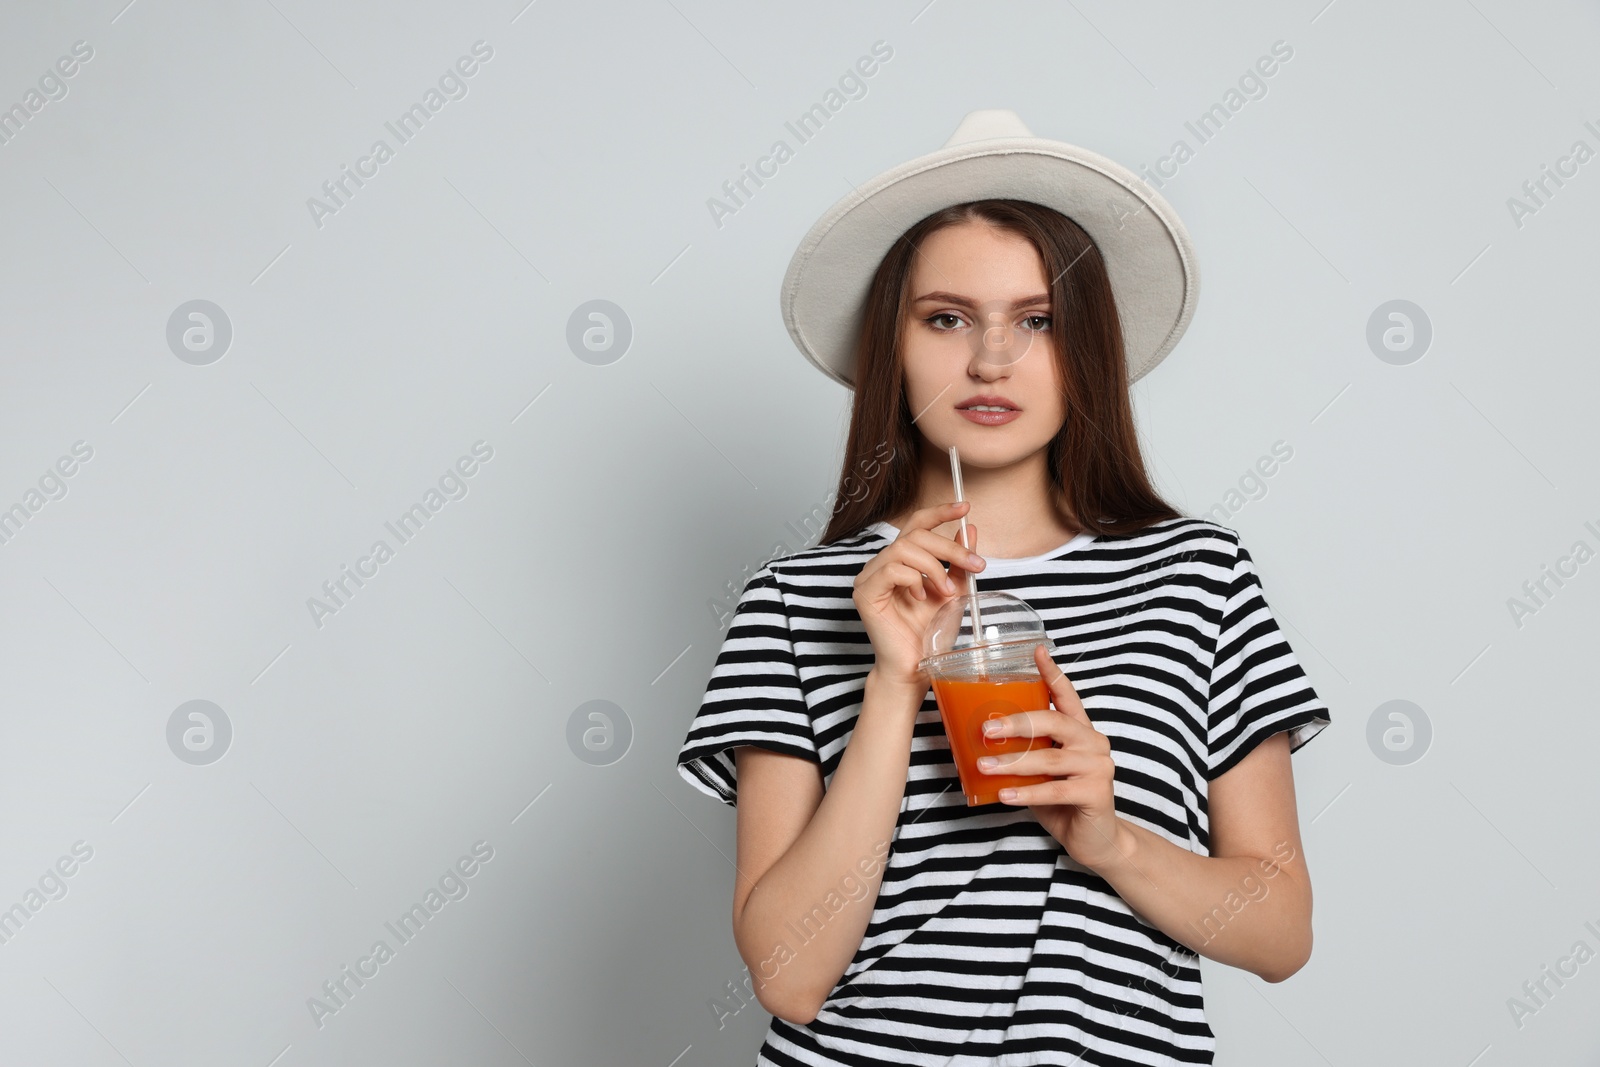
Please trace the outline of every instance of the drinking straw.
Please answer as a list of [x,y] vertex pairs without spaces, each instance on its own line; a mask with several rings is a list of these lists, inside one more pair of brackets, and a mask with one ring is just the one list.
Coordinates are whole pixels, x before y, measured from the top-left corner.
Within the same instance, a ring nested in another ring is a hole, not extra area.
[[[966,578],[968,587],[969,609],[972,620],[974,643],[978,645],[985,644],[974,573],[968,572]],[[957,447],[952,445],[949,450],[956,503],[963,502],[964,498],[961,469]],[[960,538],[963,547],[971,551],[970,541],[965,514],[959,516]],[[986,671],[983,664],[983,658],[980,652],[979,660],[980,678],[986,681]]]

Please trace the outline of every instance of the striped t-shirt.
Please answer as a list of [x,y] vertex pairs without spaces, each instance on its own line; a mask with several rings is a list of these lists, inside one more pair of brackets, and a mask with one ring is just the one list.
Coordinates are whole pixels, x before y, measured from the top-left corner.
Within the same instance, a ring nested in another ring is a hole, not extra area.
[[[1097,1065],[1212,1064],[1215,1039],[1205,1019],[1197,955],[1137,915],[1105,881],[1073,860],[1024,805],[966,805],[931,688],[917,717],[905,789],[880,888],[861,946],[811,1024],[795,1025],[774,1017],[758,1060],[763,1065]],[[977,587],[1020,596],[1044,618],[1056,655],[1095,726],[1111,740],[1118,814],[1190,851],[1209,855],[1207,785],[1274,732],[1287,731],[1294,751],[1328,725],[1329,717],[1270,610],[1252,560],[1233,529],[1184,516],[1123,536],[1080,534],[1054,551],[1026,559],[989,559]],[[746,584],[678,759],[679,773],[696,788],[731,805],[737,800],[735,746],[753,745],[815,761],[830,784],[851,735],[874,653],[851,596],[856,575],[900,530],[880,521],[842,540],[769,561]]]

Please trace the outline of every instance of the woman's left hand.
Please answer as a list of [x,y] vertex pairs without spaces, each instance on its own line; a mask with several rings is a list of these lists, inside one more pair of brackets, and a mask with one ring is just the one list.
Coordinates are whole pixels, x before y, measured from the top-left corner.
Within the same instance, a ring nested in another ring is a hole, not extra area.
[[1093,871],[1116,862],[1125,856],[1121,841],[1125,828],[1115,810],[1113,784],[1115,769],[1109,739],[1093,725],[1071,683],[1056,664],[1043,643],[1035,648],[1036,663],[1050,690],[1053,709],[1017,713],[992,719],[983,724],[985,734],[992,737],[1049,737],[1056,745],[979,760],[979,770],[1008,774],[1053,776],[1053,781],[1003,790],[999,798],[1003,803],[1028,804],[1040,823],[1059,841],[1074,860]]

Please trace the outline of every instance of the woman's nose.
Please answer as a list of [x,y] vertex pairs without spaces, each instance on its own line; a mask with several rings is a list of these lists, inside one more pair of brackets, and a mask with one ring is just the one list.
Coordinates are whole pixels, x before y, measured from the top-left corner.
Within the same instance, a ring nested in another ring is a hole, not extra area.
[[1007,365],[994,362],[981,356],[973,358],[969,367],[969,373],[978,379],[988,382],[992,382],[1009,376],[1011,368]]
[[1034,340],[1034,332],[1009,323],[1006,308],[981,308],[975,319],[980,327],[969,334],[975,364],[1003,371],[1015,364],[1027,354]]
[[973,332],[972,358],[969,370],[986,380],[991,381],[1009,374],[1018,361],[1025,355],[1032,338],[1017,336],[1017,332],[1003,323],[995,323]]

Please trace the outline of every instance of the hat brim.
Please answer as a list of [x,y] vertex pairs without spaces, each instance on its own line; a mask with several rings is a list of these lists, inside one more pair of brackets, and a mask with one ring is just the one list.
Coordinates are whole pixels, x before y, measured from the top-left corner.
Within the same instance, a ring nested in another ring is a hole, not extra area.
[[781,311],[791,337],[807,359],[834,380],[853,389],[855,350],[871,280],[885,254],[905,231],[931,213],[956,203],[993,198],[1017,199],[1048,206],[1073,219],[1096,243],[1106,264],[1122,326],[1130,383],[1148,373],[1173,349],[1193,316],[1200,283],[1191,237],[1169,202],[1127,168],[1094,152],[1069,144],[1029,137],[988,139],[945,148],[887,170],[836,202],[807,233],[790,261],[781,290]]

